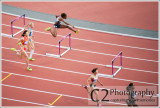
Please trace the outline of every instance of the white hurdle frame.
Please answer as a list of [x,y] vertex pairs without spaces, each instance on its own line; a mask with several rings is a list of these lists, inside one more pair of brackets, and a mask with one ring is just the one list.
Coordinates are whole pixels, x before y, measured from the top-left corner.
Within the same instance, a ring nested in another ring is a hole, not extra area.
[[[46,53],[46,57],[47,56],[53,57],[60,58],[66,53],[70,50],[71,50],[71,33],[70,33],[67,35],[59,41],[59,45],[55,47],[58,47],[59,49],[59,55],[54,54]],[[61,46],[61,42],[66,38],[69,37],[69,47]],[[66,49],[66,51],[64,51],[61,55],[61,48],[64,49]]]

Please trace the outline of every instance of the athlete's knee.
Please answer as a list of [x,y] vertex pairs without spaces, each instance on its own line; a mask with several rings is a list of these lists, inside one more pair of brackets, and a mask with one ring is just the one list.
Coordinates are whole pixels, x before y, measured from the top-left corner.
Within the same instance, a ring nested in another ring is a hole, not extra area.
[[68,28],[70,29],[71,28],[68,24],[67,27]]
[[29,62],[29,58],[30,57],[26,56],[26,62]]
[[98,92],[96,91],[93,93],[98,96]]
[[30,51],[31,49],[29,46],[27,50]]
[[35,46],[33,46],[33,50],[35,50]]

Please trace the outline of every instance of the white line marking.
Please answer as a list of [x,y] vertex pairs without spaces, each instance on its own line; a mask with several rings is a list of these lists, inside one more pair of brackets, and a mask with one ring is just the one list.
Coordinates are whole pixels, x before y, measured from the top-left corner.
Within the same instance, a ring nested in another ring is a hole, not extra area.
[[[43,93],[51,94],[58,95],[62,95],[66,97],[69,97],[79,99],[90,100],[92,99],[86,98],[75,96],[69,95],[57,93],[44,91],[34,89],[26,88],[15,86],[4,84],[1,85],[4,86],[15,88],[18,88],[19,89],[33,91]],[[108,103],[122,105],[127,105],[125,104],[112,102],[108,102]]]
[[[37,77],[30,76],[19,74],[8,72],[2,71],[2,73],[12,74],[15,75],[29,78],[42,80],[47,81],[55,82],[58,83],[67,84],[71,85],[78,86],[82,87],[82,84],[78,84],[66,82],[54,80],[48,79]],[[95,87],[101,89],[107,89],[105,88]],[[156,96],[152,96],[155,97],[158,97],[158,95],[154,95]],[[146,96],[150,96],[152,95],[144,95]],[[115,91],[121,91],[119,90],[115,89],[117,90]],[[109,90],[111,89],[106,88]]]
[[[105,53],[96,52],[85,50],[78,49],[72,48],[72,50],[84,52],[96,54],[104,55],[113,56],[114,57],[118,55],[107,54]],[[154,62],[158,62],[158,61],[146,59],[137,58],[131,57],[123,56],[123,58],[131,59],[145,61]],[[36,42],[33,43],[35,43],[48,46],[59,47],[57,45],[53,45],[39,42],[34,41]],[[6,37],[10,38],[12,37],[8,34],[2,33],[0,34],[4,37]],[[15,38],[13,38],[11,39],[19,39],[17,38],[13,37]],[[56,56],[57,56],[57,55],[56,54]]]
[[[88,74],[80,72],[71,71],[62,69],[55,68],[43,66],[32,64],[29,65],[42,68],[56,70],[66,72],[78,74],[81,74],[90,76],[90,74]],[[120,80],[125,81],[134,82],[141,83],[154,85],[158,85],[159,84],[145,82],[137,81],[125,79],[116,78],[104,77],[102,78],[106,78],[107,80],[107,78],[116,80]],[[26,63],[14,61],[5,59],[1,59],[4,61],[15,63],[19,64],[23,64],[26,65]],[[100,77],[102,77],[101,75]]]
[[[105,66],[106,68],[106,65],[105,64],[101,64],[89,62],[76,60],[72,59],[64,58],[58,58],[60,59],[70,61],[81,63],[89,64],[94,65],[101,66]],[[149,71],[136,69],[123,67],[123,69],[130,70],[138,71],[143,72],[154,73],[158,74],[158,72]],[[34,53],[36,55],[48,57],[55,58],[56,58],[58,57],[48,56],[42,54]],[[10,50],[10,48],[2,47],[4,49]],[[17,51],[18,51],[18,50],[17,49]],[[29,52],[28,51],[28,53],[29,53]]]
[[[43,106],[50,107],[54,107],[56,106],[52,106],[43,104],[31,102],[27,101],[14,99],[2,97],[2,99],[14,101],[19,102],[31,104]],[[4,105],[3,104],[3,106],[4,106]],[[34,107],[35,107],[35,106],[34,105]]]

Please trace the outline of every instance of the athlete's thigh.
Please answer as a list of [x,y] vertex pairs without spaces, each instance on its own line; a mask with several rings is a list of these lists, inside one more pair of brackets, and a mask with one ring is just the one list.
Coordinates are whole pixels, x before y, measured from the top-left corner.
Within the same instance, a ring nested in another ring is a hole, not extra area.
[[28,57],[28,55],[25,50],[21,50],[21,54],[26,58]]
[[56,36],[57,34],[58,29],[57,28],[53,28],[53,32],[54,32]]
[[68,25],[60,25],[60,28],[68,28]]
[[96,95],[98,95],[98,91],[94,90],[95,88],[94,86],[90,87],[92,91],[93,89],[94,91],[95,96]]
[[34,40],[31,40],[31,46],[34,47]]
[[92,93],[93,89],[95,94],[96,91],[94,89],[96,88],[92,86],[90,88]]

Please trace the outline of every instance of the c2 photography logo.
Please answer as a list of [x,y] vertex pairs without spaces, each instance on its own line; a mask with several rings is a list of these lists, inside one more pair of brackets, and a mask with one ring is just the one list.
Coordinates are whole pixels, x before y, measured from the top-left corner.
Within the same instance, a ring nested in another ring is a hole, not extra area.
[[[127,86],[106,86],[102,88],[98,87],[95,88],[97,89],[92,90],[90,95],[88,95],[89,99],[90,97],[92,101],[88,101],[88,104],[91,105],[96,105],[98,101],[102,104],[100,105],[107,106],[123,105],[128,106],[158,106],[157,86],[133,86],[131,82],[131,84]],[[98,93],[98,98],[97,96],[96,93]]]

